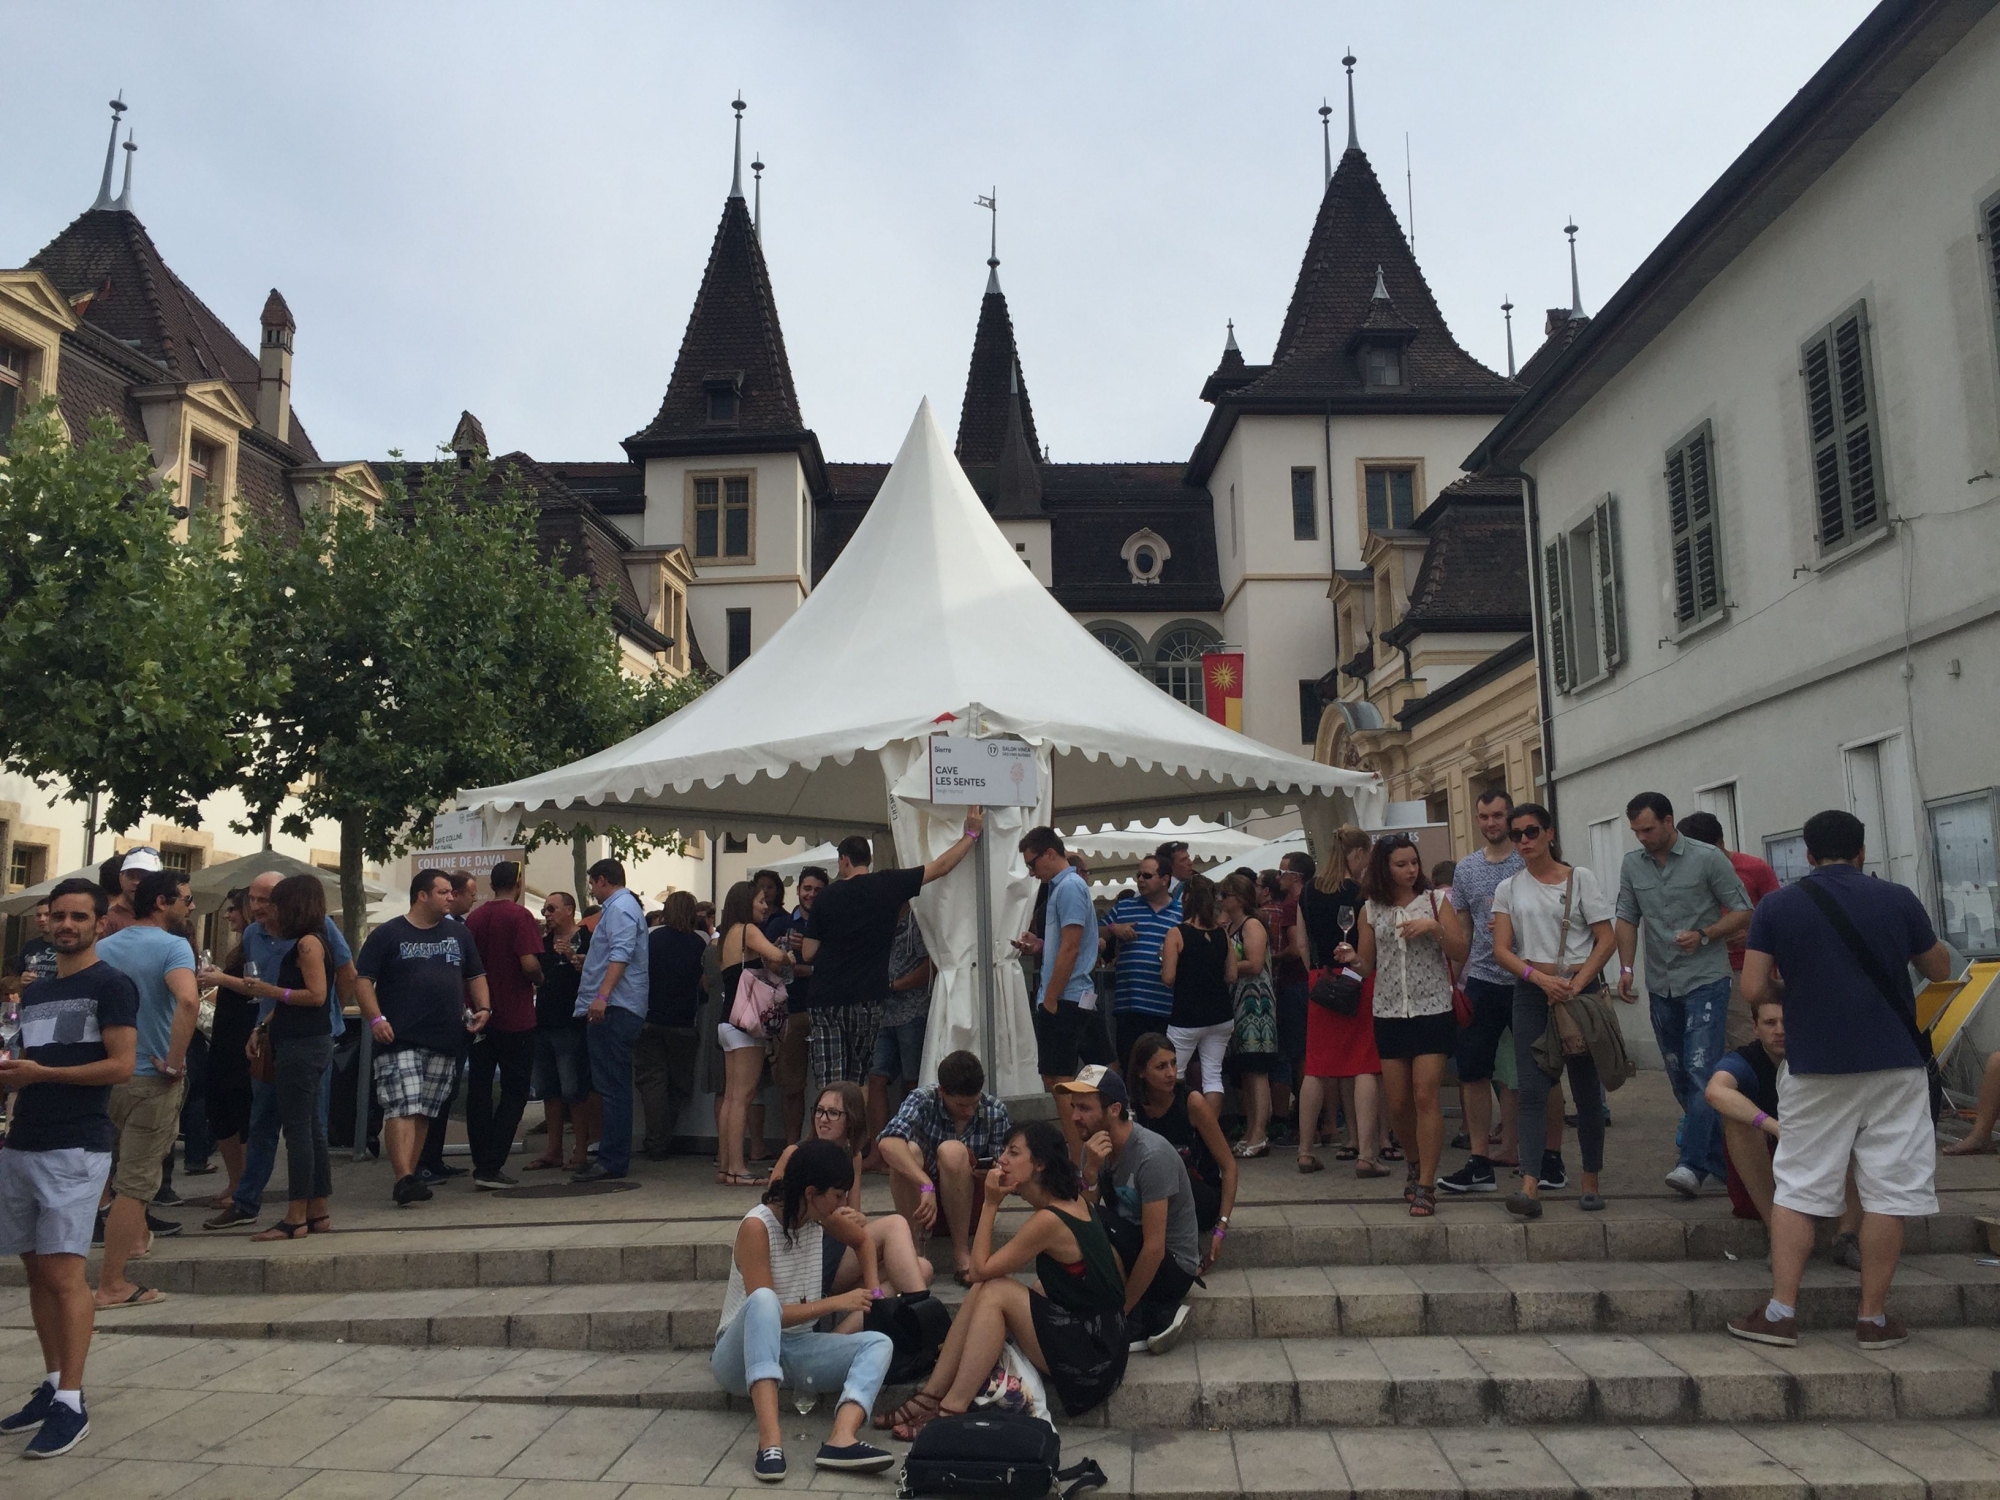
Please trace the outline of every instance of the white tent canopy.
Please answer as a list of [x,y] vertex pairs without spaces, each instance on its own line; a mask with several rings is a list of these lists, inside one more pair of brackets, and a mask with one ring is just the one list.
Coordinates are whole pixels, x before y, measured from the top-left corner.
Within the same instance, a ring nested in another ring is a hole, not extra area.
[[926,889],[917,909],[939,970],[925,1067],[948,1050],[978,1044],[979,929],[986,933],[985,971],[998,987],[989,1071],[1002,1093],[1036,1088],[1024,988],[1006,941],[1026,928],[1034,887],[1013,847],[1026,826],[1051,821],[1067,826],[1298,808],[1310,828],[1330,829],[1382,795],[1378,779],[1274,750],[1191,711],[1106,651],[1024,567],[960,469],[925,401],[874,503],[832,569],[764,648],[682,711],[599,754],[519,782],[462,792],[458,805],[576,822],[823,840],[890,829],[898,864],[926,863],[956,838],[963,809],[930,804],[925,742],[936,731],[1012,735],[1037,746],[1042,795],[1036,807],[993,810],[981,851],[993,897],[980,912],[972,869]]
[[[342,899],[338,871],[321,868],[275,850],[266,849],[197,871],[190,879],[199,911],[207,912],[222,905],[229,890],[247,886],[260,875],[273,872],[284,878],[306,873],[316,877],[324,887],[329,912],[340,912]],[[362,888],[365,900],[371,904],[387,894],[381,884],[364,878]]]

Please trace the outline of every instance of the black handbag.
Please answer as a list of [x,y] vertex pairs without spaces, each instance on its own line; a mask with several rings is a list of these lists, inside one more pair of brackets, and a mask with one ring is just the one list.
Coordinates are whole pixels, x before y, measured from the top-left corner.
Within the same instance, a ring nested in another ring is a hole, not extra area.
[[1309,1000],[1338,1016],[1352,1017],[1359,1011],[1362,994],[1363,981],[1342,967],[1328,967],[1314,972],[1310,977]]
[[1061,1441],[1048,1422],[1026,1415],[969,1413],[939,1416],[920,1430],[913,1442],[900,1475],[898,1494],[902,1497],[996,1497],[1000,1500],[1041,1500],[1061,1483],[1060,1500],[1070,1500],[1086,1489],[1102,1488],[1108,1480],[1094,1460],[1085,1459],[1066,1469],[1061,1466]]
[[1864,975],[1874,984],[1887,1006],[1907,1028],[1924,1066],[1933,1123],[1941,1117],[1946,1103],[1939,1067],[1935,1059],[1931,1035],[1916,1020],[1913,997],[1907,1009],[1900,988],[1891,980],[1847,913],[1830,892],[1807,877],[1798,883],[1840,937]]
[[929,1377],[951,1327],[951,1311],[928,1291],[886,1297],[873,1305],[864,1318],[864,1331],[882,1333],[891,1339],[894,1350],[885,1383],[891,1385],[913,1384]]

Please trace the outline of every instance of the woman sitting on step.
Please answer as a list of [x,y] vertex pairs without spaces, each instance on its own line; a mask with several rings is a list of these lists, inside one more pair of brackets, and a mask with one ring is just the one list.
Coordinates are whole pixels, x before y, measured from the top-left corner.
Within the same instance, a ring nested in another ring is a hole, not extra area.
[[832,1234],[872,1263],[873,1253],[858,1217],[844,1206],[855,1175],[849,1154],[833,1142],[816,1140],[803,1143],[793,1154],[778,1203],[759,1202],[740,1223],[711,1368],[725,1392],[751,1397],[759,1435],[752,1471],[760,1481],[777,1482],[787,1474],[779,1402],[779,1382],[810,1391],[842,1387],[831,1431],[814,1460],[822,1468],[865,1473],[880,1472],[893,1464],[892,1454],[859,1440],[859,1432],[875,1401],[894,1353],[889,1336],[873,1332],[820,1333],[811,1326],[824,1316],[859,1319],[882,1291],[867,1285],[830,1297],[821,1295],[823,1239]]
[[[846,1205],[864,1218],[867,1234],[885,1285],[896,1293],[928,1292],[933,1272],[932,1262],[918,1254],[907,1219],[894,1212],[869,1221],[861,1207],[862,1157],[871,1139],[865,1114],[865,1097],[857,1084],[844,1080],[822,1089],[810,1115],[814,1138],[843,1146],[853,1158],[853,1186],[845,1197]],[[840,1239],[828,1234],[822,1238],[824,1264],[823,1291],[826,1296],[867,1284],[859,1254]],[[767,1200],[777,1201],[788,1166],[800,1147],[788,1147],[775,1164]]]
[[[1060,1128],[1051,1121],[1036,1121],[1013,1128],[996,1164],[984,1177],[984,1199],[971,1246],[971,1286],[927,1383],[899,1409],[876,1423],[906,1442],[938,1415],[965,1413],[990,1376],[1008,1339],[1044,1376],[1069,1417],[1079,1417],[1104,1401],[1122,1381],[1128,1354],[1123,1271],[1118,1256],[1082,1194],[1082,1184]],[[1018,1196],[1034,1211],[997,1252],[992,1246],[996,1214],[1009,1194]],[[1033,1263],[1041,1289],[1033,1291],[1010,1278]]]

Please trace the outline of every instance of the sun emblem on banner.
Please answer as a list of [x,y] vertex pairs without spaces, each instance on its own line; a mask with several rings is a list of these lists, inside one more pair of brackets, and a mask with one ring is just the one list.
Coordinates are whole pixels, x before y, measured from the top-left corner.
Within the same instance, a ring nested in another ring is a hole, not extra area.
[[1237,685],[1237,673],[1233,664],[1226,661],[1219,661],[1209,669],[1209,683],[1219,691],[1226,693]]

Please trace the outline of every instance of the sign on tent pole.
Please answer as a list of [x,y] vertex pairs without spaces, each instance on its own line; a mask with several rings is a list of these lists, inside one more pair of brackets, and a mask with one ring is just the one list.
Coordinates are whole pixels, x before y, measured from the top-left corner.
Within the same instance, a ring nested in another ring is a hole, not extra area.
[[1039,799],[1039,779],[1034,747],[1023,740],[1007,737],[980,738],[975,736],[933,735],[928,740],[932,803],[936,805],[1033,806]]

